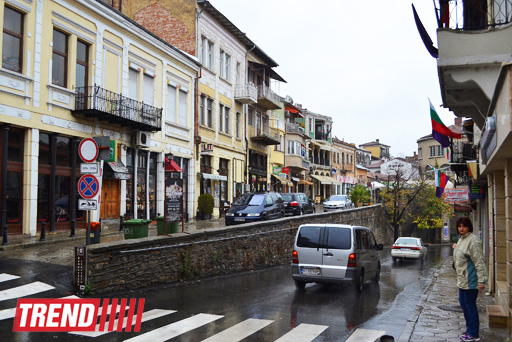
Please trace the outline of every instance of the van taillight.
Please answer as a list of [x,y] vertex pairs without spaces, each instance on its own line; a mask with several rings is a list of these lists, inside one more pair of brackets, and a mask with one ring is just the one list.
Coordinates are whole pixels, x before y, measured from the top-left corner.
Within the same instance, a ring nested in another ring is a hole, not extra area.
[[297,264],[299,263],[298,258],[298,254],[296,250],[295,249],[292,253],[292,262],[293,264]]
[[296,207],[299,206],[299,205],[297,201],[294,201],[290,203],[291,208],[292,207]]
[[353,253],[352,252],[349,256],[348,260],[347,267],[356,267],[356,255]]

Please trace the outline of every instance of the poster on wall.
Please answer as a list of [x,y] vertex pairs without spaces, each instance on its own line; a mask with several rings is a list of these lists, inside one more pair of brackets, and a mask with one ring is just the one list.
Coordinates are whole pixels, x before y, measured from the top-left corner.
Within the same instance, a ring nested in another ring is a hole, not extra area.
[[214,205],[215,207],[219,207],[220,205],[220,185],[218,181],[215,181],[214,188]]
[[174,222],[178,222],[182,221],[183,209],[183,179],[166,178],[165,195],[165,206],[166,214],[165,218],[167,223]]

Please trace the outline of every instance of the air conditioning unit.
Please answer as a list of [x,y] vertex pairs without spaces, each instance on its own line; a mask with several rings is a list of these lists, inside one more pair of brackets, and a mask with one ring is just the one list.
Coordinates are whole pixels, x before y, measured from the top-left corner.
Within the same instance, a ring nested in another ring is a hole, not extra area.
[[141,131],[137,131],[136,140],[136,145],[138,146],[145,147],[149,147],[151,141],[149,132]]

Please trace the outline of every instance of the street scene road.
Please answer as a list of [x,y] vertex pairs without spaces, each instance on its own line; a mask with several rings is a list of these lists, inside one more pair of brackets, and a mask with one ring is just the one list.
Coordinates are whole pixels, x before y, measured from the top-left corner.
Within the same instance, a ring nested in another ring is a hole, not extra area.
[[[361,295],[352,286],[344,285],[331,286],[308,284],[304,290],[296,290],[288,265],[251,272],[141,290],[128,293],[112,294],[112,298],[146,298],[141,329],[138,333],[114,332],[95,335],[95,339],[101,341],[167,341],[228,341],[372,341],[385,334],[398,337],[441,261],[450,256],[450,245],[430,246],[427,260],[423,263],[411,261],[393,263],[388,249],[381,252],[382,272],[379,285],[367,283]],[[5,253],[0,262],[3,278],[0,276],[0,335],[9,336],[8,340],[39,341],[54,340],[83,341],[87,334],[51,333],[12,333],[13,311],[8,310],[16,306],[16,297],[29,296],[36,298],[58,298],[73,295],[71,254],[52,260],[48,252],[39,254],[31,249]],[[8,275],[20,277],[11,280]],[[30,260],[35,257],[45,261]]]

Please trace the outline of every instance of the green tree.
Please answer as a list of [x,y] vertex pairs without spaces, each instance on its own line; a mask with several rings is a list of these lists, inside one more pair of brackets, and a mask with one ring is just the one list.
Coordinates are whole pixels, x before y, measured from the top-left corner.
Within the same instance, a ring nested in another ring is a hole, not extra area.
[[371,196],[370,192],[367,188],[367,187],[361,184],[358,184],[358,185],[352,188],[350,188],[349,193],[351,200],[356,206],[360,203],[364,204],[368,204]]

